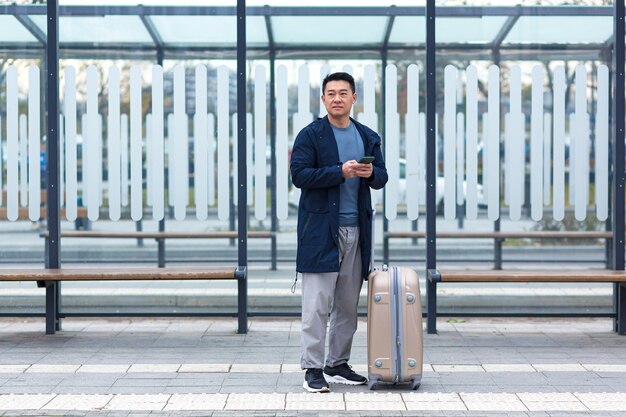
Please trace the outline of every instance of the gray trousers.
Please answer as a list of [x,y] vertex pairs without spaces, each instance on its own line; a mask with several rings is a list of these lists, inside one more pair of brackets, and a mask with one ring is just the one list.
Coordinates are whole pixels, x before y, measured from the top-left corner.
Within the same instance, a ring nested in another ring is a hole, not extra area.
[[302,349],[301,368],[324,368],[325,345],[328,317],[330,311],[330,324],[328,333],[329,351],[325,364],[332,367],[349,362],[353,337],[357,327],[357,308],[362,282],[361,250],[359,244],[359,227],[339,227],[339,244],[340,268],[339,272],[323,273],[302,273],[302,322],[301,343]]

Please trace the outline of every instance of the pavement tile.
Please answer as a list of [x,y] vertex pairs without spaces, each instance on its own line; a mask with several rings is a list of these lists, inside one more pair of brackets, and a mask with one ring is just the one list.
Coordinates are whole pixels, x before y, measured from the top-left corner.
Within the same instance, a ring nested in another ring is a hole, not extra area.
[[396,393],[365,393],[361,392],[359,393],[345,393],[345,402],[346,410],[365,410],[388,411],[396,411],[407,410],[400,394]]
[[[219,393],[234,394],[248,394],[252,391],[258,394],[272,394],[277,393],[278,389],[274,386],[263,386],[261,385],[252,387],[244,385],[222,385],[220,388]],[[302,390],[301,384],[296,387],[290,388],[290,391],[297,390]],[[284,391],[279,393],[284,394]]]
[[229,395],[225,408],[225,410],[272,410],[276,409],[283,410],[285,406],[285,394],[278,394],[276,393],[268,394],[234,393]]
[[622,402],[626,405],[626,392],[594,392],[596,393],[588,392],[575,392],[574,395],[580,400],[584,402],[590,401],[597,402],[607,401],[608,402]]
[[166,364],[162,363],[146,364],[140,364],[132,364],[127,372],[130,373],[164,373],[177,372],[181,365],[179,364]]
[[346,401],[345,406],[347,411],[358,411],[362,410],[367,411],[403,411],[407,410],[406,405],[402,402],[386,402],[374,401],[350,402]]
[[51,394],[6,394],[0,395],[0,410],[37,410],[41,408],[53,399],[55,395]]
[[357,402],[361,401],[374,402],[393,402],[402,401],[402,397],[400,393],[391,393],[369,392],[360,392],[358,393],[345,393],[344,396],[346,402]]
[[24,373],[75,373],[81,365],[74,365],[52,364],[32,364]]
[[30,365],[26,364],[12,365],[8,364],[10,365],[0,365],[0,374],[4,374],[23,373]]
[[531,411],[560,411],[564,412],[575,411],[588,411],[583,403],[571,393],[546,392],[544,393],[517,393],[517,395],[522,401],[527,408]]
[[178,373],[228,373],[230,369],[231,365],[229,364],[182,364],[178,370]]
[[461,402],[461,399],[457,393],[435,392],[412,392],[408,393],[402,393],[401,396],[405,402]]
[[344,402],[344,394],[332,392],[321,395],[317,393],[311,393],[307,392],[295,393],[286,393],[286,402],[307,402],[311,401],[318,402]]
[[173,394],[170,398],[164,410],[165,411],[179,411],[202,410],[223,410],[229,395],[225,394],[212,393],[214,394]]
[[536,393],[537,392],[530,393],[525,392],[521,393],[517,393],[517,395],[522,401],[527,402],[541,402],[539,401],[548,402],[578,402],[579,400],[575,395],[571,393],[550,392]]
[[113,394],[92,394],[88,395],[84,394],[77,395],[73,394],[59,394],[42,408],[45,410],[98,410],[104,408],[113,397]]
[[304,371],[302,369],[300,364],[282,364],[281,369],[281,373],[303,373]]
[[587,370],[592,372],[615,373],[626,373],[626,365],[614,364],[615,365],[609,364],[583,364],[582,366]]
[[426,402],[420,401],[418,402],[407,402],[405,403],[407,411],[466,411],[467,409],[462,401],[446,401]]
[[473,393],[461,392],[460,395],[468,410],[473,411],[527,411],[527,409],[517,396],[515,394],[507,393]]
[[131,365],[129,364],[83,364],[78,368],[77,373],[126,373]]
[[481,365],[471,364],[473,365],[459,364],[446,365],[444,364],[431,364],[432,367],[435,372],[440,373],[465,372],[486,372]]
[[264,373],[280,373],[281,369],[281,364],[232,364],[230,371],[232,373],[253,373],[257,374]]
[[148,378],[144,379],[140,378],[120,378],[115,381],[111,386],[118,387],[165,387],[171,382],[172,378]]
[[538,372],[585,372],[588,370],[579,364],[531,364]]
[[343,402],[333,402],[310,400],[312,401],[287,401],[285,406],[285,410],[312,410],[329,411],[331,410],[342,411],[346,409]]
[[431,373],[435,372],[432,366],[433,365],[427,364],[423,364],[423,368],[422,370],[423,374],[426,373]]
[[[51,385],[29,385],[16,387],[9,382],[0,388],[0,394],[15,394],[19,395],[32,394],[46,394],[53,393],[57,384]],[[2,408],[0,406],[0,411]]]
[[410,392],[401,394],[408,411],[463,411],[467,410],[461,399],[457,393],[441,392]]
[[486,372],[507,372],[505,373],[514,372],[538,372],[532,365],[528,364],[483,364],[482,366]]
[[579,411],[584,412],[589,410],[583,403],[579,402],[570,402],[562,401],[558,402],[546,401],[524,401],[524,405],[531,411],[555,411],[568,412]]
[[105,407],[106,410],[121,410],[144,411],[161,411],[166,405],[171,395],[163,394],[116,394]]
[[583,404],[591,411],[602,411],[606,412],[609,411],[626,412],[626,403],[622,402],[606,401],[601,402],[591,401],[583,401]]

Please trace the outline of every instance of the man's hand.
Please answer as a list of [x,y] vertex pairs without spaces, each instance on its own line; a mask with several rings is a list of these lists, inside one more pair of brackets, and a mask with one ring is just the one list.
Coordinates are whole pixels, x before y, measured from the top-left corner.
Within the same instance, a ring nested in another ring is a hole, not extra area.
[[342,166],[342,174],[344,178],[350,178],[358,176],[364,178],[368,178],[372,175],[373,169],[372,164],[360,164],[355,160],[351,160],[346,162]]
[[370,162],[370,164],[361,164],[357,163],[356,166],[356,170],[357,174],[359,177],[368,178],[372,175],[373,170],[373,166]]

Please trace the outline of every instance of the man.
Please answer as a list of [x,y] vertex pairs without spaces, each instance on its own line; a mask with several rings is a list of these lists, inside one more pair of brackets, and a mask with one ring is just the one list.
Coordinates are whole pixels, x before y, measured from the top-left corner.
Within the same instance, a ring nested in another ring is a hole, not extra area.
[[[339,71],[327,76],[322,83],[322,100],[329,115],[310,124],[299,133],[294,143],[291,160],[292,183],[302,190],[299,205],[297,235],[298,239],[297,260],[297,272],[302,273],[302,327],[301,340],[302,348],[301,367],[306,370],[303,388],[310,392],[329,392],[328,382],[356,385],[367,383],[367,378],[354,372],[348,364],[354,334],[357,327],[357,306],[363,279],[368,275],[371,252],[371,226],[372,214],[370,188],[381,189],[388,179],[381,150],[381,139],[374,131],[350,118],[351,109],[357,98],[353,76]],[[325,342],[329,309],[330,315],[328,356],[325,361]],[[365,156],[374,156],[374,163],[358,163]]]

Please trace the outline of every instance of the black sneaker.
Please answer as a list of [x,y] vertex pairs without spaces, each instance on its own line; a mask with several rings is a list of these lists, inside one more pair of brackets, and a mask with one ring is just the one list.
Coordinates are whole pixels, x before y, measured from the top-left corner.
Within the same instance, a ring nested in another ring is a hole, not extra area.
[[303,384],[303,388],[309,392],[330,392],[329,386],[324,377],[322,369],[316,368],[311,368],[306,370],[305,376],[305,380]]
[[331,383],[335,383],[351,385],[359,385],[367,383],[367,378],[356,373],[352,369],[347,363],[342,364],[334,367],[325,366],[324,371],[324,376],[327,382]]

